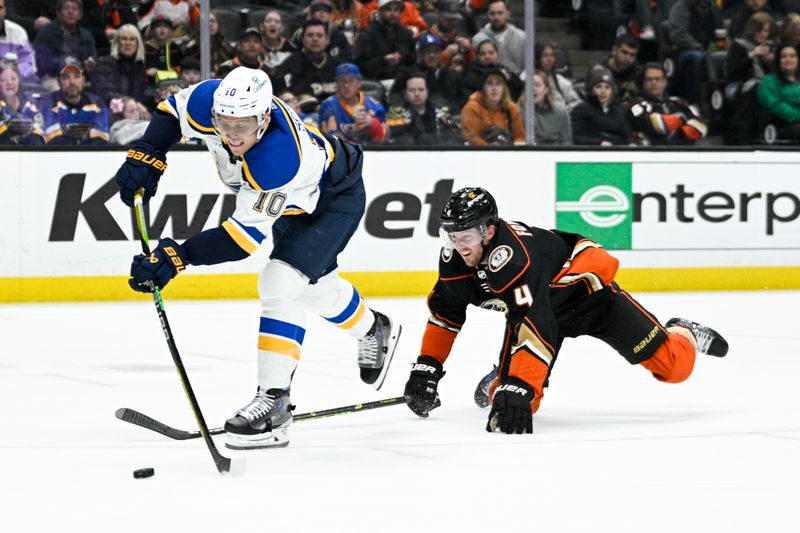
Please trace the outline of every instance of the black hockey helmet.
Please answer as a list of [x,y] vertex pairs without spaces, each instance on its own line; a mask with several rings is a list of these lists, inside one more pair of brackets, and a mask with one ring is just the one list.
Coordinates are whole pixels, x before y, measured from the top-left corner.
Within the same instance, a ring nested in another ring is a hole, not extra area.
[[440,225],[443,230],[448,233],[467,230],[472,228],[479,227],[481,234],[485,234],[485,229],[490,225],[498,223],[498,211],[496,201],[489,192],[479,187],[465,187],[452,194],[446,203],[440,216]]

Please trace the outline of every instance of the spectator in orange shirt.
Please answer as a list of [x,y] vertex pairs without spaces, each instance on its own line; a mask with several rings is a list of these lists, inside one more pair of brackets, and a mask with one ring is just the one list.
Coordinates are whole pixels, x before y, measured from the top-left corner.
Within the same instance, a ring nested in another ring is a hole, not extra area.
[[[411,29],[415,37],[428,29],[427,25],[416,6],[412,1],[404,0],[403,7],[399,20],[401,24]],[[386,3],[386,1],[376,0],[364,4],[361,13],[361,26],[362,30],[368,26],[375,18],[372,14],[377,10],[381,9]]]
[[485,77],[481,90],[472,94],[461,112],[462,136],[467,144],[475,146],[509,146],[513,144],[525,144],[525,132],[519,107],[512,101],[509,92],[506,78],[502,71],[498,69],[489,72]]

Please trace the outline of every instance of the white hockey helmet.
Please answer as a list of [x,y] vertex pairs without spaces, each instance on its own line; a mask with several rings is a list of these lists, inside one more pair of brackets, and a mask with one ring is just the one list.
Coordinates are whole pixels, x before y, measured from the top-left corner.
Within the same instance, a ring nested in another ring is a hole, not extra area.
[[264,71],[240,66],[231,71],[222,81],[214,92],[212,114],[212,119],[217,127],[216,117],[256,117],[258,127],[257,138],[261,138],[267,126],[267,117],[272,104],[273,91],[271,82],[268,76]]

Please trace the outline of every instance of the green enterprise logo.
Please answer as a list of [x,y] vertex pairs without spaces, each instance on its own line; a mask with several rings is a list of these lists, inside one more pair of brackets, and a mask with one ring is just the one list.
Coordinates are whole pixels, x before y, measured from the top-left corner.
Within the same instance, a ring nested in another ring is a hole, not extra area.
[[632,163],[557,163],[556,172],[556,225],[557,229],[581,234],[598,242],[608,249],[631,249],[632,239],[633,204],[632,199]]

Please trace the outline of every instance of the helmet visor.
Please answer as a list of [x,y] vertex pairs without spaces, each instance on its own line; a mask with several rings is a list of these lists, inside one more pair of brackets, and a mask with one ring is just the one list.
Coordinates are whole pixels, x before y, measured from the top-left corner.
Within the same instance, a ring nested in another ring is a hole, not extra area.
[[228,138],[244,138],[254,134],[259,130],[258,118],[254,116],[244,117],[230,117],[214,115],[212,119],[213,126],[220,136]]
[[481,243],[484,237],[478,227],[474,227],[466,230],[446,233],[448,241],[456,248],[471,247],[475,246]]

